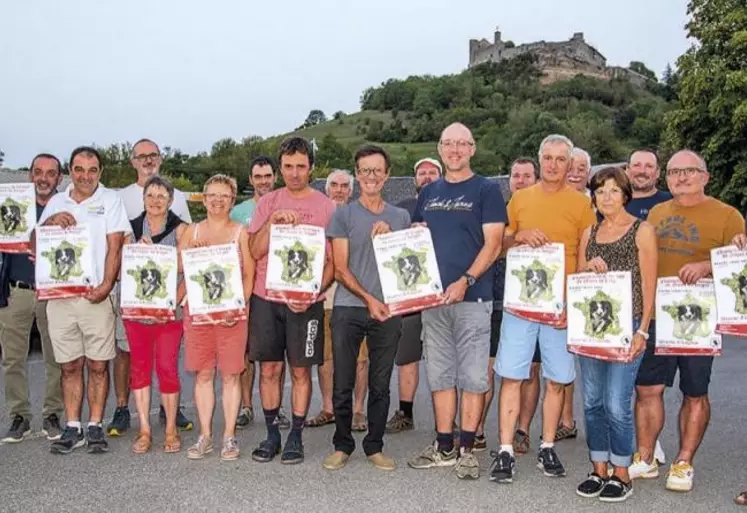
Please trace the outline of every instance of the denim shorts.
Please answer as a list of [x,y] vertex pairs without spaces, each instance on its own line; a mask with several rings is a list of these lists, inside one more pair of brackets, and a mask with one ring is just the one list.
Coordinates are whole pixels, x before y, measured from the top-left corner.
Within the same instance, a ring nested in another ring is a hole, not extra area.
[[485,302],[464,302],[432,308],[422,312],[423,338],[423,350],[430,388],[433,392],[457,387],[461,390],[476,393],[485,393],[488,389],[488,375],[487,368],[490,350],[492,301]]
[[542,376],[551,381],[562,384],[569,384],[575,380],[575,362],[572,354],[567,351],[567,329],[556,329],[548,325],[522,319],[508,312],[504,312],[501,328],[500,343],[494,369],[497,375],[508,379],[523,380],[530,378],[530,368],[538,343],[540,347]]

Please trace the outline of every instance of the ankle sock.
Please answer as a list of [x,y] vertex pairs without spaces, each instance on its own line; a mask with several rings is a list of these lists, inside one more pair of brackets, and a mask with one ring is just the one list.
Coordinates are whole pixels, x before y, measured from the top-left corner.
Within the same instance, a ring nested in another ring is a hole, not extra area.
[[473,431],[465,431],[461,430],[460,433],[460,448],[465,452],[471,452],[474,446],[475,432]]
[[89,421],[87,425],[87,427],[93,427],[91,426],[100,427],[102,426],[102,424],[101,422],[97,422]]
[[549,443],[543,441],[540,446],[540,449],[551,448],[555,447],[553,442],[549,442]]
[[451,452],[454,448],[454,442],[453,433],[437,433],[438,450],[442,452],[447,453]]
[[268,435],[268,439],[278,445],[281,443],[281,438],[279,429],[275,422],[280,408],[275,408],[273,409],[263,409],[264,413],[266,426]]
[[514,449],[512,444],[507,444],[505,445],[501,444],[499,450],[499,452],[506,452],[513,457],[514,455]]
[[68,421],[67,423],[67,427],[71,427],[75,428],[80,432],[82,428],[81,423],[80,421]]
[[411,401],[404,401],[400,400],[400,408],[399,408],[407,418],[412,419],[413,417],[413,402]]

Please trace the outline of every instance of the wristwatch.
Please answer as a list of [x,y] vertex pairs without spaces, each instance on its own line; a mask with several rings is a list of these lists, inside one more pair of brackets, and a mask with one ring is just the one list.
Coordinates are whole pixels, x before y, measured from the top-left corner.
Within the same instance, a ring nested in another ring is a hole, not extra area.
[[468,273],[464,273],[463,276],[464,277],[465,277],[467,281],[468,287],[472,286],[476,282],[476,278]]
[[647,341],[649,340],[649,333],[640,329],[635,332],[640,335]]

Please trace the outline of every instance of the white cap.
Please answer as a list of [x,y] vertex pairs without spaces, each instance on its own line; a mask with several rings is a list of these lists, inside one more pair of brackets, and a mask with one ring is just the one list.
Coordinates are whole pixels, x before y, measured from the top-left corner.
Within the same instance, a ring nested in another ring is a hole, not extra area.
[[438,168],[440,174],[444,173],[443,172],[441,164],[438,160],[431,158],[424,158],[416,162],[413,168],[414,172],[417,172],[418,167],[422,164],[427,162],[432,164],[436,167]]

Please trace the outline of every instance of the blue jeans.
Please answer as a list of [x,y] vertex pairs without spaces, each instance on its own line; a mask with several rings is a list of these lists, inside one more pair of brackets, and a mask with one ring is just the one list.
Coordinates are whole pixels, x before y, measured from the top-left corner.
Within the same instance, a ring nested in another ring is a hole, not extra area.
[[[635,448],[634,437],[634,422],[632,406],[632,400],[636,378],[643,354],[628,363],[610,362],[579,356],[579,361],[583,386],[584,416],[587,444],[592,462],[609,462],[616,467],[628,467],[632,462],[632,456]],[[637,329],[639,322],[634,322],[634,329]]]

